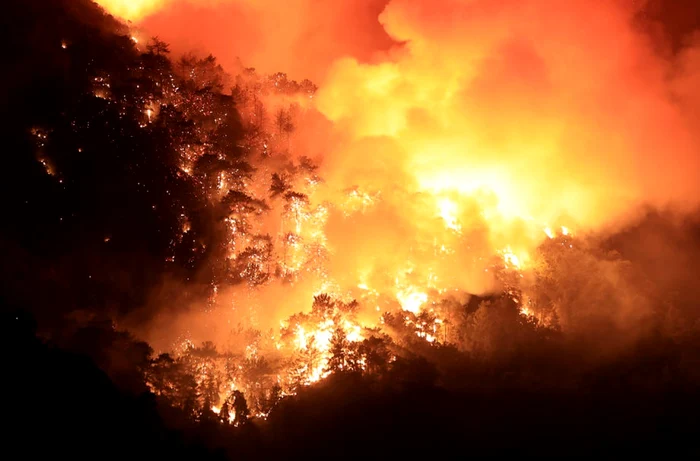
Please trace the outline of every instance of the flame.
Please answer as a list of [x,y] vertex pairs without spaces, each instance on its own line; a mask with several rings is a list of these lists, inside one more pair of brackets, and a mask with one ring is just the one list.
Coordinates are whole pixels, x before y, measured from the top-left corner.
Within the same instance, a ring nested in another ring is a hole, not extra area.
[[140,20],[157,11],[170,2],[168,0],[96,0],[96,3],[112,14],[124,19],[134,21]]
[[419,291],[414,287],[409,287],[408,289],[399,291],[397,292],[396,296],[403,310],[416,314],[420,312],[421,307],[428,301],[428,296],[426,293]]
[[509,246],[501,251],[501,253],[504,263],[507,268],[513,268],[517,270],[522,270],[525,262],[527,261],[528,257],[526,254],[522,254],[518,255]]
[[445,225],[450,229],[454,230],[457,232],[461,232],[461,227],[458,223],[457,216],[457,204],[453,201],[448,198],[441,198],[438,202],[439,216],[445,221]]

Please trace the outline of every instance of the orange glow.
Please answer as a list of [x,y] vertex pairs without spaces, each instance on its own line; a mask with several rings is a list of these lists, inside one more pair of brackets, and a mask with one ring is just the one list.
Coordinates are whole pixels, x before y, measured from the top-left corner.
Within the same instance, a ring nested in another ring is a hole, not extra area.
[[[412,336],[436,345],[446,341],[448,320],[435,306],[450,293],[482,295],[509,291],[517,281],[536,277],[539,249],[548,244],[571,249],[582,234],[619,225],[643,205],[687,204],[686,197],[698,195],[698,140],[686,111],[676,103],[669,84],[676,67],[662,60],[632,24],[634,11],[609,1],[501,0],[398,0],[371,2],[371,9],[350,1],[332,2],[341,11],[357,11],[357,17],[347,17],[350,30],[358,17],[371,32],[359,50],[338,30],[343,18],[322,2],[254,2],[246,0],[189,2],[100,0],[110,12],[169,35],[195,9],[200,23],[194,34],[227,55],[221,59],[233,75],[242,71],[229,56],[231,43],[211,31],[225,28],[210,11],[228,11],[253,38],[262,33],[267,40],[245,40],[243,55],[253,66],[318,76],[319,91],[289,95],[258,90],[266,84],[277,92],[280,78],[238,75],[240,85],[255,97],[237,104],[242,124],[261,130],[260,139],[242,146],[257,162],[245,185],[254,197],[236,197],[225,217],[227,262],[241,282],[213,286],[206,312],[164,321],[171,330],[228,344],[231,325],[239,323],[270,334],[269,344],[255,345],[253,356],[260,350],[287,359],[277,378],[286,393],[328,377],[334,339],[342,330],[348,350],[365,339],[368,328],[381,327],[384,313],[396,311]],[[236,186],[230,173],[217,172],[209,189],[201,188],[209,201],[219,205]],[[335,305],[318,314],[311,306],[315,296],[327,294],[339,304],[358,300],[357,312],[348,313]],[[189,145],[181,149],[180,173],[190,175],[206,149]],[[158,108],[177,99],[177,94],[149,104],[144,111],[148,123],[158,116]],[[522,316],[538,319],[537,307],[511,295]],[[96,83],[96,96],[107,98],[107,78]],[[309,20],[323,33],[323,44],[310,32]],[[188,218],[182,215],[182,239],[191,230]],[[281,191],[272,195],[274,173]],[[250,27],[246,18],[258,19],[259,28]]]
[[170,0],[96,0],[96,3],[112,14],[130,21],[135,21],[140,20],[170,3]]

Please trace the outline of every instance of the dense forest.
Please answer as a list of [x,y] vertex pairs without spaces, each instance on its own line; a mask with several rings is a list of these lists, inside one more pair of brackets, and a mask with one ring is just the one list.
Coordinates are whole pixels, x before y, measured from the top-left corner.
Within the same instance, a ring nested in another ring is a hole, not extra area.
[[[295,131],[306,117],[304,107],[318,90],[312,81],[292,81],[284,74],[263,75],[242,65],[237,75],[226,74],[213,56],[174,56],[161,39],[136,40],[128,28],[88,0],[29,0],[9,2],[1,20],[7,61],[2,81],[4,152],[2,191],[2,337],[8,386],[4,396],[8,450],[28,457],[237,459],[378,457],[423,454],[429,456],[559,456],[699,453],[695,438],[700,427],[700,289],[696,286],[700,260],[700,219],[651,208],[637,225],[611,235],[593,235],[574,242],[566,232],[554,236],[538,249],[542,263],[526,287],[507,259],[493,262],[502,289],[489,295],[441,298],[430,311],[411,312],[388,306],[377,328],[360,326],[359,302],[321,293],[308,300],[308,310],[291,315],[277,332],[238,327],[235,346],[184,341],[179,349],[158,350],[119,323],[124,319],[135,325],[154,315],[153,293],[165,284],[178,288],[160,295],[157,308],[172,311],[204,299],[213,305],[222,287],[294,283],[307,273],[324,275],[321,237],[301,233],[299,222],[310,223],[325,211],[308,197],[323,180],[317,159],[292,150]],[[631,305],[644,306],[644,316],[610,316]],[[541,307],[537,316],[523,314],[525,300]],[[652,240],[657,250],[638,251]]]

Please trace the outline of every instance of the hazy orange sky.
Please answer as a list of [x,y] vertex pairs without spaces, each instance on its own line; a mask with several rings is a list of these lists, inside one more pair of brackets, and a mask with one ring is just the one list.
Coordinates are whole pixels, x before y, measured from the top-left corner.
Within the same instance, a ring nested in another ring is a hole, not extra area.
[[[171,44],[176,52],[195,50],[214,54],[225,67],[233,68],[240,56],[245,66],[257,68],[266,73],[282,71],[297,79],[310,78],[317,82],[322,81],[331,63],[339,57],[350,56],[364,62],[379,59],[396,44],[385,31],[378,18],[390,0],[344,0],[340,1],[300,0],[95,0],[109,11],[131,21],[147,36],[157,35]],[[662,23],[656,30],[657,37],[678,47],[686,42],[700,12],[700,3],[692,0],[616,0],[638,8],[645,7],[641,17]],[[504,3],[498,0],[490,2],[495,5]],[[452,1],[439,4],[460,2]]]
[[127,16],[147,36],[156,35],[172,45],[175,52],[194,50],[215,55],[226,68],[233,68],[239,56],[246,67],[255,67],[264,73],[284,72],[296,79],[309,78],[320,82],[332,62],[339,57],[349,55],[363,61],[370,61],[387,50],[394,44],[377,20],[388,0],[347,0],[343,1],[291,0],[282,2],[271,0],[97,0],[113,14]]

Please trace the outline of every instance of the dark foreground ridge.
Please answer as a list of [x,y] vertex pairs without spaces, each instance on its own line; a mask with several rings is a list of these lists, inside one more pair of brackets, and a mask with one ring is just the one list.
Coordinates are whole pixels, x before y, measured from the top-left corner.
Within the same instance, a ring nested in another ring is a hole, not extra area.
[[149,392],[137,393],[121,390],[86,356],[69,352],[45,343],[36,338],[32,318],[19,311],[2,317],[2,336],[9,387],[5,391],[6,448],[32,458],[42,456],[115,459],[243,459],[347,458],[420,454],[432,456],[455,454],[466,457],[511,455],[554,457],[695,454],[700,404],[697,390],[677,375],[678,359],[687,352],[668,345],[664,351],[655,344],[590,375],[585,386],[569,389],[540,389],[536,386],[512,385],[508,376],[484,373],[470,378],[482,380],[474,389],[449,389],[435,384],[436,370],[424,361],[412,362],[390,379],[377,380],[351,374],[337,374],[280,403],[267,421],[254,421],[242,427],[223,426],[213,417],[192,421],[176,410],[163,405]]

